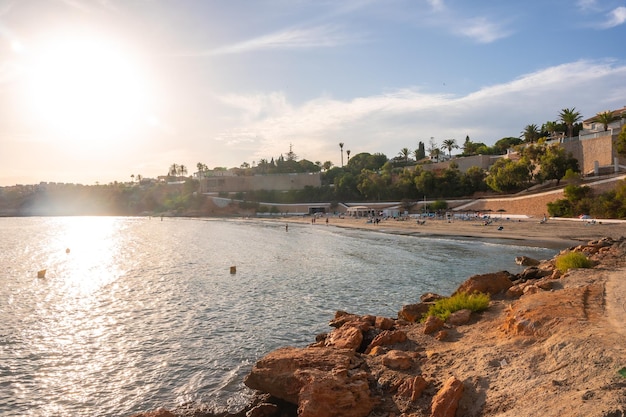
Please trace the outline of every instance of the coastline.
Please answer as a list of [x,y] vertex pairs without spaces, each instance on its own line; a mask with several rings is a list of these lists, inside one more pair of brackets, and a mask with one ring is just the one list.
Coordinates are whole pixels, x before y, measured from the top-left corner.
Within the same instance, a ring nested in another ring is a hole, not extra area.
[[[472,240],[476,239],[507,244],[549,248],[561,250],[607,236],[617,239],[622,236],[626,236],[626,223],[613,223],[598,221],[594,223],[581,220],[563,220],[551,219],[542,224],[538,219],[530,218],[520,219],[492,218],[493,222],[487,225],[477,220],[428,220],[423,224],[417,224],[416,219],[402,220],[391,219],[383,220],[378,224],[368,223],[367,219],[329,216],[328,226],[357,229],[422,237],[436,237],[463,240]],[[313,227],[326,227],[325,217],[317,218],[314,224],[310,216],[267,219],[263,220],[279,221],[291,223],[309,224]]]

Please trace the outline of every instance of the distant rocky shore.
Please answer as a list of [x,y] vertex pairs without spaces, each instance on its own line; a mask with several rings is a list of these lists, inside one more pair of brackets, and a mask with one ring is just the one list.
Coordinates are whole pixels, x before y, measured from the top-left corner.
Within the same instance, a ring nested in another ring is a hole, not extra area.
[[503,271],[470,277],[455,292],[491,294],[490,308],[480,314],[461,309],[444,321],[433,316],[422,322],[423,315],[441,295],[424,293],[418,303],[402,306],[396,318],[352,314],[339,311],[330,322],[331,331],[317,336],[314,343],[304,348],[286,347],[271,352],[257,362],[244,382],[258,394],[247,408],[235,414],[210,412],[189,404],[172,410],[159,410],[138,414],[134,417],[420,417],[562,416],[626,417],[626,252],[626,237],[617,239],[603,238],[561,251],[583,253],[594,263],[592,269],[574,269],[562,274],[555,266],[555,258],[541,261],[522,257],[515,260],[526,267],[520,274]]

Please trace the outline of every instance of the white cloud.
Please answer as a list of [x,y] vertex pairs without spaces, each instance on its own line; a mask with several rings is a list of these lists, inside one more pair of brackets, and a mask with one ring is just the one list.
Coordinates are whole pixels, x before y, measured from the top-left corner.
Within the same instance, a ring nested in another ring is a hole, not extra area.
[[484,17],[472,19],[461,25],[457,25],[462,29],[459,29],[459,33],[480,43],[490,43],[502,38],[504,38],[510,35],[511,31],[504,28],[500,24],[490,21]]
[[181,55],[190,56],[211,56],[242,53],[258,50],[285,49],[320,48],[334,47],[345,44],[357,42],[359,40],[353,35],[348,35],[335,26],[326,25],[306,29],[298,28],[292,28],[251,39],[238,43],[217,48],[212,50],[199,52],[184,53]]
[[604,28],[610,28],[618,26],[624,24],[626,21],[626,7],[618,7],[613,10],[607,15],[607,19],[601,26]]

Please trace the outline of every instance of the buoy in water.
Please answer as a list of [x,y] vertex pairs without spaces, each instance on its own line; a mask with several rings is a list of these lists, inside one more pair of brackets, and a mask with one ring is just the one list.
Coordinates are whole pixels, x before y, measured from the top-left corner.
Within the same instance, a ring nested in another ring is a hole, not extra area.
[[230,269],[230,274],[236,274],[236,266],[231,266]]
[[45,278],[46,270],[47,269],[42,269],[44,270],[39,270],[37,273],[37,277],[40,278]]

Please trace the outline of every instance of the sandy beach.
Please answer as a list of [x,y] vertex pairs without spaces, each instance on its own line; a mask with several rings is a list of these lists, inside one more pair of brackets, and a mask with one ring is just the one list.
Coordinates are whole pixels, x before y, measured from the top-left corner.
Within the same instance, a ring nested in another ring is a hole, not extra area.
[[[495,241],[517,241],[520,245],[545,247],[557,249],[562,249],[604,237],[611,237],[615,239],[626,235],[626,222],[598,221],[593,222],[580,220],[550,219],[545,223],[541,223],[539,219],[533,218],[514,219],[494,218],[492,223],[485,225],[483,221],[473,220],[428,220],[423,224],[418,224],[415,219],[405,220],[396,220],[392,219],[382,220],[378,224],[368,223],[367,219],[330,216],[328,226],[355,228],[377,231],[387,233],[407,234],[419,236],[442,236],[461,239],[481,239]],[[313,227],[326,227],[325,217],[317,218],[313,224],[311,216],[286,218],[282,220],[289,222],[308,223]]]

